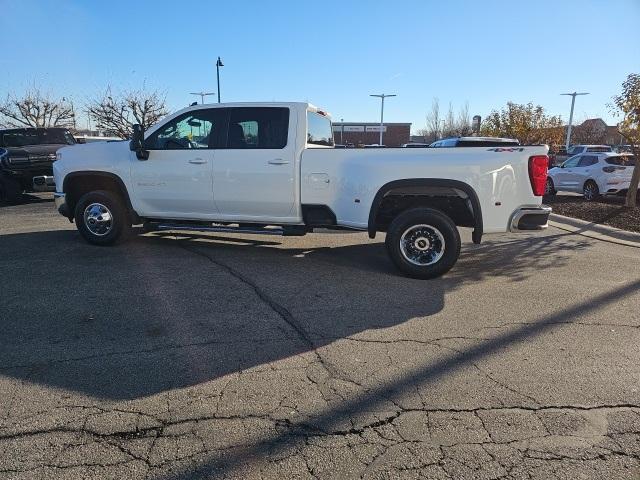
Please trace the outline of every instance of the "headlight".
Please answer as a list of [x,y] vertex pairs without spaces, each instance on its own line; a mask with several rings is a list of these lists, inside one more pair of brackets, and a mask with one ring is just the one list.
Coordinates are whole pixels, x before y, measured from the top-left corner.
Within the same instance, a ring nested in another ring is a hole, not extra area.
[[56,160],[61,160],[61,153],[57,152],[55,156],[55,160],[58,161]]

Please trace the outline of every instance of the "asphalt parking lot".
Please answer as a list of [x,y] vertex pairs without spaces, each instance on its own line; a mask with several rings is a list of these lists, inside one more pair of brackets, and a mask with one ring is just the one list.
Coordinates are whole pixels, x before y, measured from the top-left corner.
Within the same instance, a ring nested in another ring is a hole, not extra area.
[[446,277],[428,282],[400,277],[386,257],[381,237],[373,241],[358,233],[315,234],[299,238],[152,233],[108,249],[84,244],[73,226],[56,213],[47,195],[20,206],[0,207],[0,479],[103,478],[123,479],[242,478],[398,478],[627,479],[640,477],[640,249],[607,243],[551,228],[542,234],[488,236],[481,246],[471,245],[467,231],[460,261]]

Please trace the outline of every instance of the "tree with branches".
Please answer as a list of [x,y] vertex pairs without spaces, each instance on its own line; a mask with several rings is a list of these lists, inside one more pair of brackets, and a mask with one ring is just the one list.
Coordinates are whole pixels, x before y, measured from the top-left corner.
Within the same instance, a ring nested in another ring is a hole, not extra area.
[[622,120],[618,123],[617,128],[619,133],[631,146],[633,154],[635,158],[635,164],[625,202],[625,206],[631,208],[636,208],[637,193],[640,182],[640,74],[629,74],[626,80],[622,84],[622,93],[613,97],[613,104],[610,106],[613,114],[622,115]]
[[60,127],[73,128],[75,124],[75,113],[73,104],[68,98],[57,99],[35,87],[25,92],[22,96],[8,95],[4,102],[0,104],[0,125],[13,128],[28,127],[37,128]]
[[95,124],[96,128],[104,131],[109,135],[117,136],[124,139],[129,138],[134,124],[140,124],[145,130],[163,117],[168,113],[165,104],[165,97],[160,91],[134,90],[125,91],[115,94],[111,87],[107,87],[104,93],[98,98],[89,102],[86,107],[87,114]]
[[552,116],[547,114],[542,106],[535,106],[531,103],[525,104],[517,104],[509,101],[506,107],[499,111],[494,110],[484,120],[481,127],[482,135],[489,136],[515,138],[524,144],[539,144],[560,145],[563,137],[563,124],[560,116]]

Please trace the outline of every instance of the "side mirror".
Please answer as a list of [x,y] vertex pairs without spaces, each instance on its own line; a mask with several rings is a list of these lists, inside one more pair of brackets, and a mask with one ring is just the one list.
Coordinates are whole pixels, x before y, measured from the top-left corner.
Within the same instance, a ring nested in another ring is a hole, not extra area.
[[130,150],[136,152],[136,155],[139,160],[147,160],[149,157],[149,152],[144,149],[144,130],[140,124],[134,124],[130,142],[129,141],[129,146]]

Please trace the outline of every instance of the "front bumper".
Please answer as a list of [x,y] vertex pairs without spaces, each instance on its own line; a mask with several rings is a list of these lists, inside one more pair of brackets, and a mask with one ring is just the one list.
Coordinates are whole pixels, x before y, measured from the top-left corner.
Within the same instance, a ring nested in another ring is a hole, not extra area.
[[32,187],[35,192],[41,191],[55,191],[56,187],[55,182],[53,176],[45,175],[33,177],[32,182]]
[[54,194],[54,200],[56,208],[60,214],[68,218],[72,218],[70,216],[68,205],[66,202],[66,196],[64,193],[56,192]]
[[551,206],[544,205],[539,206],[527,206],[519,207],[512,215],[509,227],[509,231],[514,232],[540,230],[547,228],[548,224],[548,218],[552,210]]

